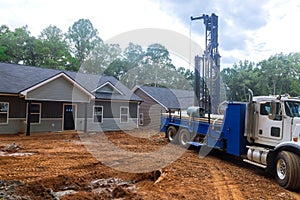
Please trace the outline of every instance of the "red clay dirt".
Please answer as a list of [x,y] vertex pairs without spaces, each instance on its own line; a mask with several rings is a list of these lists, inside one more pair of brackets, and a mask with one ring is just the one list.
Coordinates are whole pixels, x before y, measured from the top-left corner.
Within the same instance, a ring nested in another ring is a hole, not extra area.
[[[208,200],[255,199],[300,199],[300,191],[287,191],[276,184],[275,179],[259,168],[248,165],[237,158],[218,151],[213,151],[206,157],[200,159],[197,150],[187,150],[177,159],[171,162],[158,171],[139,173],[132,173],[119,171],[104,164],[106,162],[95,158],[86,148],[83,141],[83,133],[69,132],[57,133],[42,133],[26,136],[22,134],[16,135],[0,135],[0,199],[152,199],[204,199]],[[135,130],[132,135],[125,132],[109,132],[105,133],[106,138],[120,148],[129,152],[151,152],[164,147],[169,144],[164,137],[147,137],[148,132],[144,130]],[[152,163],[143,161],[140,166],[151,166]],[[142,135],[145,137],[134,137],[134,135]],[[92,133],[97,137],[100,133]],[[113,160],[118,158],[108,158]]]

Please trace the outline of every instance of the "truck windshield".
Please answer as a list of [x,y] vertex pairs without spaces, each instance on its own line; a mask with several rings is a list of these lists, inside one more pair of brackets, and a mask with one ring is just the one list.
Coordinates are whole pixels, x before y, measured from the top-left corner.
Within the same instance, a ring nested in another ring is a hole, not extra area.
[[286,114],[291,117],[300,117],[300,102],[296,101],[287,101],[286,100],[285,105]]

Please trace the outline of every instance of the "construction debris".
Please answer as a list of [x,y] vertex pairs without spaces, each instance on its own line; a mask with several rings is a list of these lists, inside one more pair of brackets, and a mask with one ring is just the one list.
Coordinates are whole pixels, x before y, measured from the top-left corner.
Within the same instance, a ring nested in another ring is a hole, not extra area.
[[103,195],[104,195],[109,198],[120,198],[132,193],[135,193],[136,191],[136,187],[134,183],[134,181],[124,181],[118,178],[110,178],[108,179],[99,179],[95,180],[90,183],[90,186],[93,192],[96,193]]
[[10,153],[14,153],[21,149],[22,149],[24,148],[15,143],[12,143],[8,145],[3,148],[3,151]]

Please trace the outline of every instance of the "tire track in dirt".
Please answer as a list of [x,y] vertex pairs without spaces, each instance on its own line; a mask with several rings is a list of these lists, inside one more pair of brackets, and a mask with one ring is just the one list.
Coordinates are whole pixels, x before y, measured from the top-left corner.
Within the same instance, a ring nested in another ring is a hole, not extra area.
[[[237,182],[230,178],[231,175],[227,173],[226,172],[225,168],[220,168],[218,165],[218,163],[213,163],[216,165],[209,164],[209,167],[211,175],[213,180],[212,182],[215,187],[217,190],[218,198],[221,200],[237,200],[244,199],[244,198],[239,188],[240,186],[234,183]],[[210,162],[208,163],[212,163],[214,162]]]

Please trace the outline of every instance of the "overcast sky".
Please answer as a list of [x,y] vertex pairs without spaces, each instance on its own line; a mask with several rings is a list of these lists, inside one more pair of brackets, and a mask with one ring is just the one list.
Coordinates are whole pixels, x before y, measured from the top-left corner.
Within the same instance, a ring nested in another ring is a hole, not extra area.
[[55,25],[60,28],[63,32],[67,32],[68,28],[76,21],[82,18],[89,19],[98,31],[100,37],[104,40],[108,40],[113,37],[122,33],[138,29],[149,28],[167,29],[184,35],[194,41],[204,48],[204,39],[201,37],[204,33],[204,26],[202,21],[195,21],[191,22],[190,17],[214,13],[219,16],[219,50],[222,57],[221,62],[222,68],[230,66],[234,63],[246,59],[250,61],[258,62],[271,56],[277,53],[282,53],[287,54],[293,52],[300,52],[300,32],[298,19],[300,19],[300,0],[294,0],[178,0],[83,0],[72,1],[66,0],[0,0],[0,14],[1,24],[8,25],[12,31],[15,28],[27,25],[32,35],[37,36],[45,28],[50,25]]

